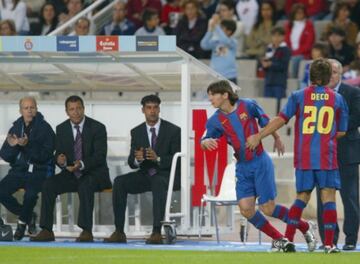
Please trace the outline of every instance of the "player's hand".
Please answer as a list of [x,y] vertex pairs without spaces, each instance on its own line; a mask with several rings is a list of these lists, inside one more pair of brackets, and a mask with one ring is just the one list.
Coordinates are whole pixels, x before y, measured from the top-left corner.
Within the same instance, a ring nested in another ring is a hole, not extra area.
[[156,161],[158,157],[155,151],[151,148],[146,148],[146,158],[147,160]]
[[279,156],[283,155],[285,151],[285,147],[282,141],[281,141],[280,137],[277,137],[274,141],[274,145],[273,150],[274,152],[277,151],[278,155]]
[[135,159],[139,162],[145,161],[144,160],[144,148],[142,147],[137,150],[135,150],[134,156],[135,154]]
[[18,137],[14,134],[8,134],[7,139],[8,144],[12,147],[16,146],[18,143]]
[[217,139],[209,138],[208,139],[202,140],[201,145],[202,149],[205,150],[214,150],[218,148],[218,144]]
[[257,134],[252,135],[247,138],[246,147],[250,149],[252,151],[254,151],[258,145],[259,145],[261,141],[261,137],[259,133]]

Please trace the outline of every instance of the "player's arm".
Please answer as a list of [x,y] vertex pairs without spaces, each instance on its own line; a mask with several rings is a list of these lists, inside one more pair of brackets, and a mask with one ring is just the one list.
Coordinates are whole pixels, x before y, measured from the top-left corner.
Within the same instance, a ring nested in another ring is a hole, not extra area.
[[247,138],[247,141],[246,146],[252,150],[254,150],[261,141],[261,139],[262,139],[273,133],[280,128],[285,124],[286,124],[291,117],[294,116],[297,110],[298,93],[297,92],[293,92],[290,97],[289,97],[287,102],[283,109],[279,114],[278,116],[273,119],[257,134]]
[[214,121],[214,119],[209,119],[206,125],[206,130],[204,135],[202,138],[200,143],[203,150],[214,150],[218,148],[218,138],[222,137],[223,131],[217,127]]
[[[268,126],[270,121],[269,122],[269,117],[266,115],[264,111],[255,101],[251,101],[250,108],[252,115],[258,119],[258,123],[260,127],[264,128]],[[274,151],[277,150],[279,155],[284,152],[284,146],[280,138],[280,137],[276,131],[275,131],[271,133],[273,135],[274,139]],[[260,142],[261,138],[257,143],[256,147],[254,144],[252,151],[253,150],[254,150]],[[250,137],[250,142],[252,137],[251,136],[247,139],[248,141]]]
[[273,119],[258,133],[247,138],[247,141],[246,146],[252,150],[253,150],[259,145],[261,140],[269,135],[274,133],[277,130],[283,126],[286,122],[282,117],[281,117],[278,116]]

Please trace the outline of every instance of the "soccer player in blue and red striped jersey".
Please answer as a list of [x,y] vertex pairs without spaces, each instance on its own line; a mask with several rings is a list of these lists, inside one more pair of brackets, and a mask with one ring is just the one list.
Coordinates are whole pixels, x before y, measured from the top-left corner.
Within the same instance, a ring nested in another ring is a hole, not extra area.
[[[262,127],[266,126],[269,121],[269,118],[255,101],[250,99],[239,99],[237,95],[227,81],[220,81],[210,84],[207,91],[209,99],[214,107],[219,109],[210,117],[206,125],[206,133],[201,142],[202,148],[206,150],[213,150],[217,148],[217,139],[223,135],[225,135],[229,144],[233,147],[235,156],[237,160],[236,169],[236,193],[242,215],[257,228],[269,236],[274,240],[273,246],[279,249],[286,251],[290,250],[294,245],[287,240],[280,232],[273,227],[260,211],[255,209],[256,199],[258,199],[259,209],[269,216],[273,216],[287,223],[288,215],[288,209],[281,205],[275,204],[276,190],[273,164],[270,158],[263,148],[261,144],[252,151],[245,147],[247,137],[252,135],[258,133],[258,124]],[[299,220],[298,228],[302,231],[308,243],[309,250],[314,250],[316,246],[313,228],[305,221]],[[274,148],[278,150],[279,154],[284,152],[284,146],[276,132],[273,133],[275,141]]]
[[289,212],[288,223],[285,234],[286,238],[293,242],[296,229],[303,210],[306,206],[310,198],[311,192],[317,184],[321,191],[321,197],[324,208],[323,218],[325,233],[325,239],[324,244],[326,253],[336,253],[340,251],[333,244],[333,240],[337,217],[336,210],[335,197],[336,189],[340,189],[340,179],[337,161],[337,138],[344,136],[347,129],[348,117],[348,108],[345,101],[341,95],[326,87],[330,80],[332,72],[332,66],[326,59],[318,59],[311,64],[310,71],[310,80],[312,85],[302,90],[298,91],[292,93],[282,111],[259,133],[248,138],[247,145],[250,149],[254,149],[261,141],[261,139],[271,134],[285,124],[292,116],[296,115],[295,130],[294,153],[294,165],[296,169],[296,185],[297,197]]

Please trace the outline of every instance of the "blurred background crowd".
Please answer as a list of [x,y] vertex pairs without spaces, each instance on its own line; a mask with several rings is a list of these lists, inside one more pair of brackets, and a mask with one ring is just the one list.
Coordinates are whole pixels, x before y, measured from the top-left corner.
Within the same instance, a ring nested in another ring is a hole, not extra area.
[[[298,75],[301,61],[325,57],[334,58],[340,61],[344,67],[343,76],[344,81],[356,86],[360,86],[360,0],[354,0],[285,0],[141,0],[113,1],[107,0],[93,10],[92,15],[112,3],[112,15],[96,33],[93,29],[88,14],[80,17],[70,26],[61,29],[59,35],[177,35],[177,46],[198,59],[211,59],[210,66],[230,80],[236,82],[236,60],[253,59],[258,61],[257,74],[260,79],[271,67],[266,61],[278,56],[272,38],[275,28],[281,27],[285,32],[275,31],[282,36],[279,45],[289,49],[289,62],[285,57],[285,65],[289,64],[289,75],[284,78],[299,78],[299,89],[307,84],[307,65],[302,76]],[[25,35],[47,35],[81,12],[95,1],[86,0],[0,0],[0,36]]]

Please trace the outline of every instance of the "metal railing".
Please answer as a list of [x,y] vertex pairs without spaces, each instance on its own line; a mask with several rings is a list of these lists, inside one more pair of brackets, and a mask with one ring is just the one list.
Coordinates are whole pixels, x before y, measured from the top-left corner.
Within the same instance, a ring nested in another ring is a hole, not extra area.
[[[89,6],[83,10],[67,21],[59,27],[57,28],[53,31],[48,34],[48,36],[55,36],[59,34],[61,35],[62,32],[69,27],[71,27],[75,24],[78,19],[85,16],[89,18],[92,23],[95,16],[93,16],[91,15],[92,11],[106,0],[97,0]],[[113,2],[109,4],[111,10],[111,8],[114,3],[115,2]]]

